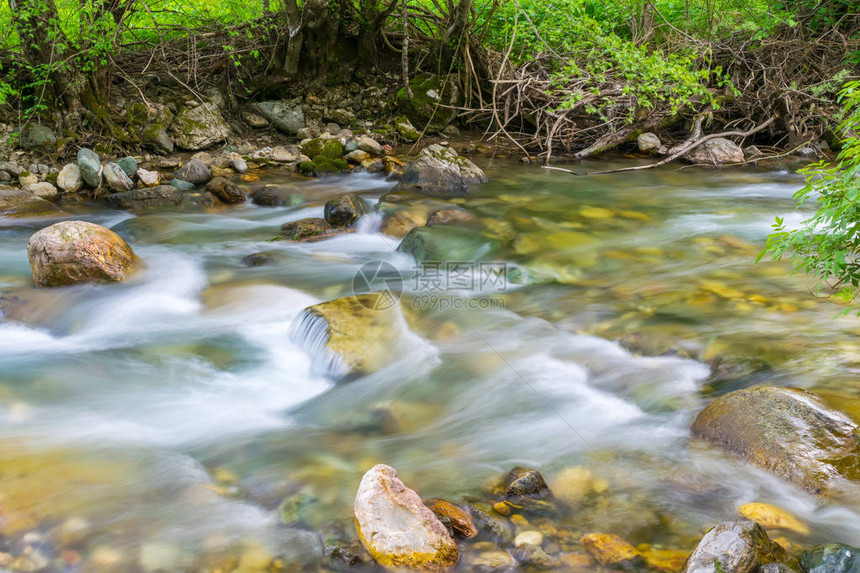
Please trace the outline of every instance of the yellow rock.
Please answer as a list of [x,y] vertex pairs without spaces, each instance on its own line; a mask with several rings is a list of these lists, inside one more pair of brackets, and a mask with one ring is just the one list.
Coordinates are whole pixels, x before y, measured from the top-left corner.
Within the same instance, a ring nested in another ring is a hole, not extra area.
[[700,287],[704,290],[715,294],[721,297],[729,299],[738,298],[744,298],[744,293],[741,291],[719,282],[713,281],[700,281]]
[[676,550],[662,550],[650,548],[643,552],[646,562],[651,569],[665,573],[676,573],[681,570],[690,554],[690,551]]
[[643,221],[647,221],[652,218],[648,215],[640,212],[621,210],[623,211],[618,211],[618,215],[625,218]]
[[272,555],[260,544],[256,542],[246,542],[244,549],[239,561],[237,572],[246,573],[256,573],[266,571],[273,559]]
[[517,526],[525,527],[530,525],[529,521],[526,518],[519,514],[515,514],[510,517],[510,522]]
[[559,559],[564,566],[570,571],[593,571],[594,559],[589,555],[581,553],[568,553],[559,556]]
[[608,209],[597,207],[584,207],[579,210],[580,215],[587,218],[596,219],[607,219],[613,217],[613,212]]
[[223,484],[233,485],[237,484],[239,480],[235,473],[229,469],[222,466],[215,468],[213,475],[214,480]]
[[664,251],[658,247],[654,247],[642,246],[643,247],[638,247],[634,249],[635,252],[642,255],[646,255],[657,256],[662,255]]
[[644,563],[644,557],[641,552],[618,536],[613,534],[597,533],[591,533],[580,538],[580,542],[600,564],[610,566],[621,566],[625,568],[640,566]]
[[608,250],[603,253],[605,257],[610,259],[617,260],[630,260],[634,257],[629,253],[622,251],[612,250]]
[[510,515],[512,510],[509,504],[505,502],[499,502],[493,505],[493,510],[501,515]]
[[773,542],[777,544],[783,548],[789,555],[793,557],[797,557],[801,555],[805,548],[800,545],[795,543],[783,536],[773,538]]
[[578,466],[564,469],[550,480],[549,486],[554,495],[559,499],[569,504],[574,504],[580,502],[588,495],[592,493],[600,493],[595,491],[595,484],[605,492],[607,484],[596,479],[590,470],[584,467]]
[[795,516],[789,512],[771,504],[756,502],[744,505],[738,508],[739,514],[757,523],[765,529],[782,529],[794,532],[803,535],[808,535],[810,531],[809,527],[802,522]]

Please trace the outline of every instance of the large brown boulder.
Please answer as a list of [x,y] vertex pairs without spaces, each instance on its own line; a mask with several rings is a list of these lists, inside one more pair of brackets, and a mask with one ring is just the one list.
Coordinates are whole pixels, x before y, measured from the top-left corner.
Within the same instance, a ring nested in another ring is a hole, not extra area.
[[774,387],[757,387],[733,392],[715,399],[697,417],[692,426],[693,435],[726,449],[814,493],[847,485],[847,480],[860,480],[860,442],[858,438],[858,426],[847,416],[829,407],[814,394],[801,389]]
[[28,245],[28,252],[34,283],[39,287],[63,286],[84,282],[119,282],[130,276],[139,261],[129,245],[118,235],[109,229],[92,223],[81,221],[65,221],[50,226],[35,233],[30,239]]
[[404,485],[393,468],[385,465],[376,465],[363,476],[354,503],[355,524],[359,537],[374,559],[386,569],[396,571],[444,571],[456,566],[459,555],[458,548],[448,531],[433,512],[423,504],[418,494]]

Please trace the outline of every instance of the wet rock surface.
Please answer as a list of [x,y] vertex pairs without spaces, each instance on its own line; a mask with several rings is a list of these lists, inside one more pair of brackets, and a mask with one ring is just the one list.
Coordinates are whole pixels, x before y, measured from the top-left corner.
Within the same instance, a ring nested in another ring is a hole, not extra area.
[[457,196],[465,194],[470,186],[487,182],[487,178],[483,171],[467,158],[458,155],[454,149],[437,144],[433,144],[423,149],[415,160],[408,163],[394,191],[406,190],[428,195],[442,197]]
[[815,547],[804,552],[800,559],[800,563],[804,573],[860,573],[860,548],[839,544],[828,544]]
[[84,282],[119,282],[129,277],[139,261],[129,245],[114,232],[95,224],[81,221],[67,221],[52,225],[34,234],[30,239],[27,250],[35,284],[40,287],[64,286]]
[[178,189],[169,185],[161,185],[156,187],[129,191],[124,193],[119,193],[113,194],[106,198],[108,204],[117,208],[139,211],[171,207],[179,205],[184,201],[184,194]]
[[751,573],[756,571],[760,566],[788,561],[788,557],[781,547],[770,540],[765,532],[758,524],[748,521],[729,521],[716,526],[703,537],[688,560],[682,573]]
[[444,571],[456,565],[459,554],[458,548],[445,527],[423,503],[417,493],[405,486],[392,467],[377,464],[362,477],[354,503],[355,522],[359,537],[377,563],[389,570]]
[[324,209],[324,214],[325,220],[335,227],[346,227],[351,225],[356,222],[359,218],[370,211],[370,207],[366,201],[359,195],[355,193],[348,193],[333,198],[326,202]]
[[56,216],[61,214],[60,210],[56,205],[25,190],[9,188],[0,188],[0,215],[10,217],[24,218],[31,217],[37,217]]
[[814,493],[820,493],[830,488],[846,488],[845,480],[860,480],[860,443],[857,439],[858,426],[845,415],[828,407],[812,393],[794,388],[761,387],[729,393],[715,400],[698,415],[692,426],[693,435],[734,453],[763,468]]

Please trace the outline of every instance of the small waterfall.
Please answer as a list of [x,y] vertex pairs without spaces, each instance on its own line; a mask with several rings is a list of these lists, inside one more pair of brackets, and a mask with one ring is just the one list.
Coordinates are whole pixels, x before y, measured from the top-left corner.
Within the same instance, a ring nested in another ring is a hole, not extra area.
[[319,374],[336,379],[342,378],[350,371],[348,366],[339,355],[328,348],[329,336],[329,326],[327,321],[320,315],[312,311],[305,309],[291,323],[289,334],[290,339],[306,352],[311,357],[314,371]]

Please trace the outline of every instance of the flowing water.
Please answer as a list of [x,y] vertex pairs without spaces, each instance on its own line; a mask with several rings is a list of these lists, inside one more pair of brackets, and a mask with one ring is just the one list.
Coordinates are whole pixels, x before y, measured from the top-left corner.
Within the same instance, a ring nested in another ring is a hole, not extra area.
[[[127,284],[32,290],[26,251],[27,238],[43,223],[0,221],[0,475],[0,533],[9,541],[34,530],[37,549],[51,559],[58,545],[74,546],[84,561],[69,570],[263,570],[273,554],[289,567],[328,567],[317,532],[338,522],[351,533],[352,499],[362,473],[377,462],[391,465],[421,495],[459,501],[481,493],[491,481],[515,465],[536,467],[549,478],[569,466],[585,466],[602,486],[571,514],[554,517],[556,547],[576,553],[578,536],[595,530],[618,534],[632,543],[690,550],[705,529],[734,516],[737,506],[754,501],[771,502],[795,513],[813,529],[810,536],[792,538],[805,545],[826,540],[860,544],[860,501],[822,502],[746,463],[690,440],[689,423],[710,397],[753,384],[791,385],[860,394],[860,322],[854,317],[833,318],[839,308],[813,297],[807,279],[791,274],[787,264],[753,263],[776,214],[795,224],[804,218],[790,199],[803,180],[789,171],[667,169],[606,176],[576,177],[501,161],[485,162],[491,182],[455,202],[478,218],[451,240],[482,261],[507,265],[510,280],[487,290],[426,291],[415,279],[416,261],[397,250],[398,240],[378,233],[379,216],[368,216],[358,232],[313,243],[272,242],[282,222],[320,215],[325,197],[354,190],[374,201],[393,185],[369,175],[309,181],[263,173],[263,182],[290,186],[308,201],[296,207],[240,206],[213,212],[159,212],[140,216],[84,205],[67,206],[75,216],[114,228],[129,240],[148,267]],[[404,273],[402,305],[409,327],[394,363],[370,375],[336,386],[316,365],[303,331],[294,324],[303,307],[349,294],[356,270],[370,261],[386,261]],[[250,267],[242,258],[264,250],[273,264]]]

